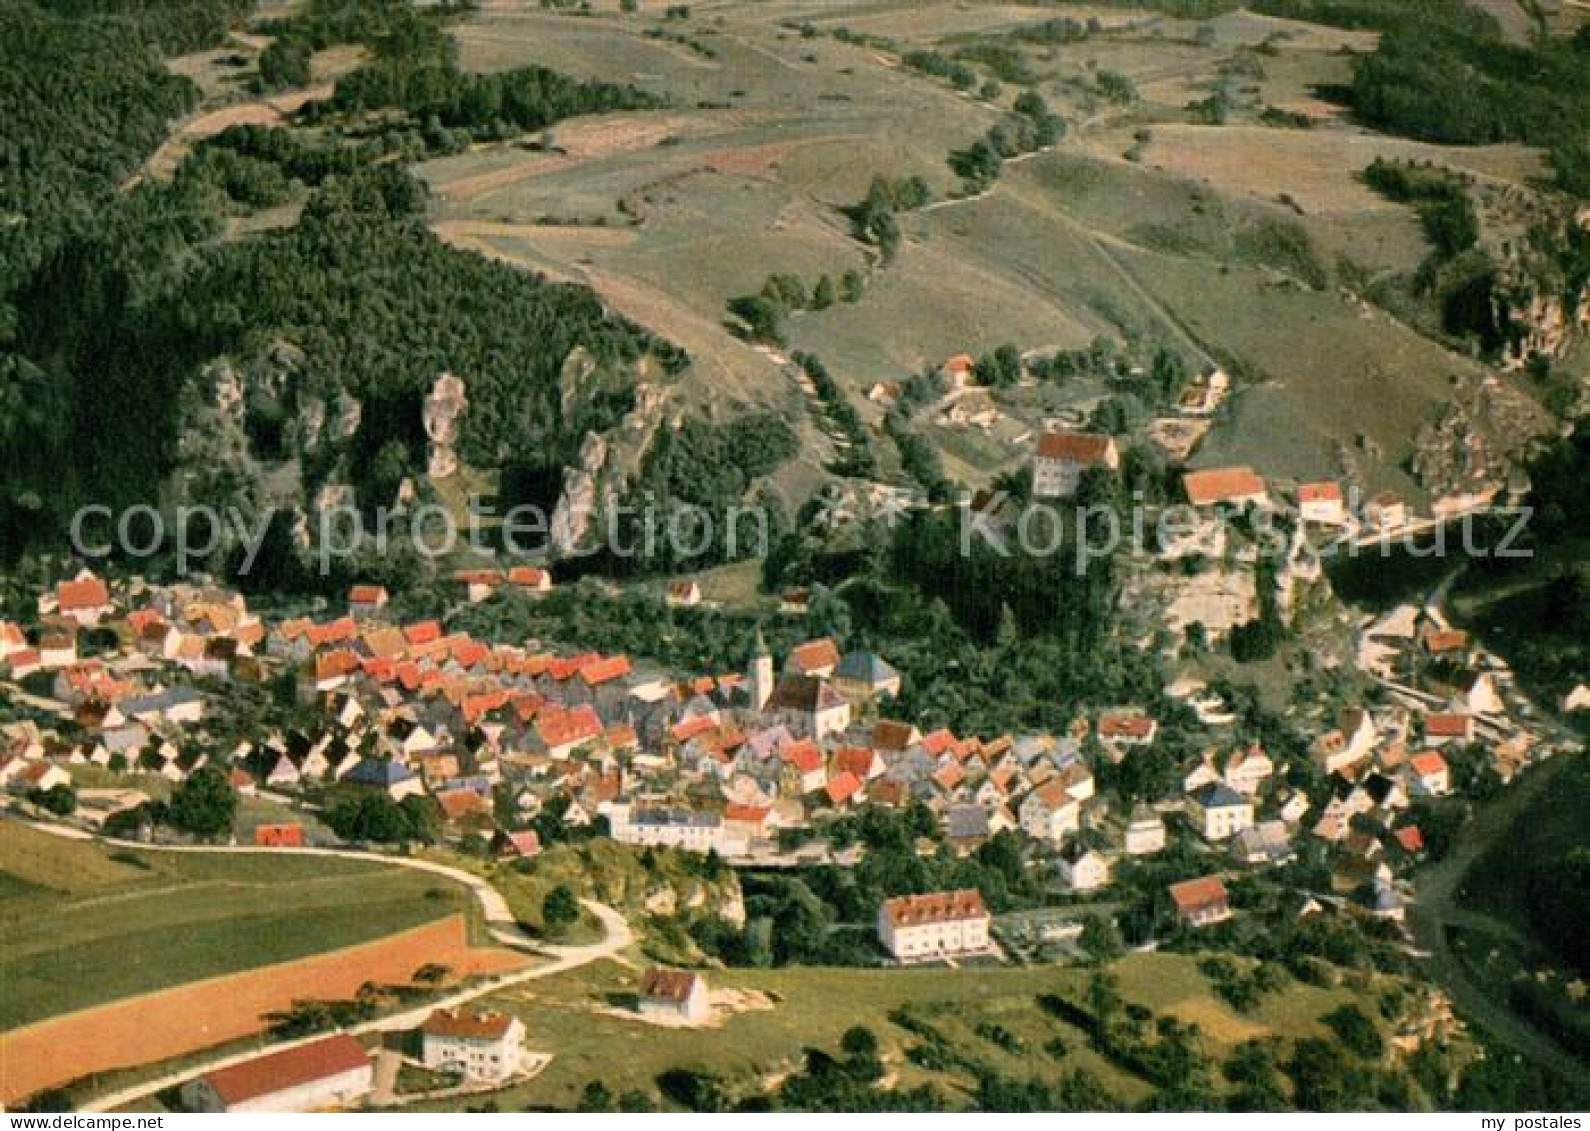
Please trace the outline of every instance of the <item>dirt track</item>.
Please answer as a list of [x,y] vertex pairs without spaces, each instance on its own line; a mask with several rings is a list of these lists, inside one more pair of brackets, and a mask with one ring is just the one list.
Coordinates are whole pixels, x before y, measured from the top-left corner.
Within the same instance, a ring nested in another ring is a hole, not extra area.
[[264,1031],[263,1014],[289,1007],[294,999],[352,997],[364,982],[405,983],[422,964],[439,963],[450,968],[455,979],[519,969],[528,963],[527,956],[502,948],[470,948],[463,916],[457,915],[386,938],[315,956],[197,982],[59,1016],[0,1035],[0,1101],[8,1105],[27,1095],[92,1073],[167,1059]]

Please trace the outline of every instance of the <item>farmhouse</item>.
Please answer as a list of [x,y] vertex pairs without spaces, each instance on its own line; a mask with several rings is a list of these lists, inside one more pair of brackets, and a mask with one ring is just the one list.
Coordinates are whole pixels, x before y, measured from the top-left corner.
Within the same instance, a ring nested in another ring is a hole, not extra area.
[[180,1093],[184,1107],[191,1111],[209,1113],[282,1113],[305,1112],[350,1104],[368,1094],[373,1088],[373,1067],[363,1047],[352,1036],[339,1034],[210,1072],[182,1086]]
[[1226,888],[1219,876],[1208,876],[1171,885],[1169,890],[1179,918],[1186,924],[1196,927],[1203,927],[1225,921],[1231,918],[1232,913]]
[[516,1073],[522,1063],[525,1027],[518,1018],[499,1012],[475,1012],[461,1008],[435,1010],[422,1027],[422,1058],[426,1068],[460,1073],[468,1079],[495,1083],[503,1081]]
[[642,976],[637,999],[637,1011],[643,1016],[697,1022],[706,1018],[710,1010],[708,990],[705,980],[695,972],[652,967]]
[[1302,483],[1296,492],[1300,518],[1303,522],[1322,525],[1342,525],[1347,518],[1342,490],[1337,483],[1330,481]]
[[991,920],[980,893],[975,888],[889,899],[880,906],[877,925],[879,941],[888,953],[900,960],[944,957],[985,951],[989,945],[988,927]]
[[1189,502],[1195,507],[1256,505],[1264,505],[1269,500],[1265,481],[1247,466],[1187,472],[1183,477],[1183,486]]
[[1375,496],[1366,504],[1364,514],[1365,520],[1373,527],[1382,531],[1394,529],[1406,525],[1410,517],[1407,504],[1398,496],[1388,491]]
[[1075,495],[1085,472],[1097,468],[1113,472],[1119,469],[1120,460],[1118,447],[1113,437],[1100,434],[1064,432],[1046,432],[1038,438],[1034,454],[1032,492],[1037,498],[1069,498]]

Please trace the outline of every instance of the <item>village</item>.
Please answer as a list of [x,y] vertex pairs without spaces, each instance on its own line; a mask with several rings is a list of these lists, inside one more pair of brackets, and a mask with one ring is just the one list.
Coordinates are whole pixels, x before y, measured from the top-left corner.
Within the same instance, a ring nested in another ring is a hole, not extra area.
[[[1061,733],[960,735],[892,716],[902,677],[886,657],[821,636],[773,656],[759,629],[746,638],[743,669],[711,673],[667,671],[637,657],[474,638],[434,620],[403,621],[384,587],[354,585],[342,610],[275,620],[254,613],[243,594],[212,584],[155,585],[136,577],[108,581],[84,569],[38,595],[32,623],[0,622],[0,684],[23,719],[0,726],[0,775],[13,815],[141,843],[185,838],[160,824],[153,800],[205,771],[261,805],[216,839],[267,851],[354,846],[424,836],[465,855],[534,862],[549,827],[642,849],[674,849],[749,869],[855,865],[867,847],[829,835],[846,817],[872,809],[927,811],[939,828],[918,850],[967,857],[1001,834],[1019,836],[1024,867],[1042,878],[1049,906],[998,916],[976,888],[919,892],[886,899],[875,909],[876,963],[954,966],[1070,960],[1086,921],[1110,912],[1120,866],[1180,848],[1196,853],[1204,871],[1161,892],[1180,930],[1202,931],[1242,915],[1230,883],[1309,857],[1326,862],[1328,885],[1297,893],[1296,914],[1350,914],[1401,931],[1428,836],[1417,815],[1482,782],[1505,782],[1559,750],[1551,735],[1524,722],[1531,713],[1504,664],[1430,607],[1404,606],[1359,626],[1355,667],[1378,690],[1373,700],[1325,702],[1303,765],[1287,765],[1257,742],[1229,739],[1236,716],[1202,680],[1179,678],[1158,702],[1122,703],[1077,716]],[[1181,487],[1196,520],[1187,538],[1160,545],[1150,563],[1171,659],[1232,635],[1271,607],[1284,620],[1320,578],[1319,554],[1335,539],[1405,526],[1406,511],[1379,497],[1354,515],[1335,482],[1305,483],[1280,493],[1248,467],[1186,472]],[[320,1038],[205,1074],[183,1088],[191,1110],[284,1110],[363,1101],[402,1063],[437,1074],[440,1092],[496,1087],[538,1065],[516,1018],[464,1008],[436,1010],[420,1028],[418,1052],[385,1068],[348,1035]],[[1108,435],[1049,430],[1032,443],[1031,497],[1071,501],[1089,476],[1119,471],[1118,445]],[[1126,801],[1098,781],[1153,753],[1167,704],[1192,711],[1205,741],[1164,794]],[[658,967],[646,972],[632,1010],[637,1020],[693,1026],[712,1016],[706,972]],[[246,735],[227,749],[194,738],[230,711],[239,688],[270,688],[313,724]],[[532,601],[555,588],[548,568],[461,569],[450,582],[461,607],[510,591]],[[1266,512],[1288,531],[1273,595],[1262,594],[1261,554],[1226,544],[1233,518]],[[426,817],[391,834],[375,818],[339,836],[327,811],[352,799]],[[664,605],[688,609],[703,602],[698,582],[683,577],[659,589]],[[784,594],[782,614],[799,616],[807,594]],[[1213,572],[1185,568],[1189,554],[1221,563]]]

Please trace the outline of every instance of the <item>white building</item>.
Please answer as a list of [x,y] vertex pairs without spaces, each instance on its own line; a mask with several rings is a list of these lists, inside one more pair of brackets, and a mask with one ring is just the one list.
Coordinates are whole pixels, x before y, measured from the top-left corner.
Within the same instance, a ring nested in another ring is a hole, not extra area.
[[508,1079],[518,1072],[522,1064],[525,1027],[518,1018],[498,1012],[478,1013],[461,1008],[435,1010],[422,1028],[422,1058],[426,1068],[459,1073],[470,1080],[498,1082]]
[[712,850],[725,854],[727,845],[723,819],[719,814],[672,806],[634,806],[624,804],[611,806],[608,813],[612,838],[620,843],[633,845],[670,847],[702,853]]
[[695,972],[652,967],[643,975],[637,995],[637,1010],[642,1016],[679,1020],[694,1023],[705,1019],[710,1012],[709,992],[704,978]]
[[1338,526],[1344,524],[1347,517],[1341,488],[1337,483],[1328,481],[1300,484],[1297,495],[1300,519],[1306,524],[1313,524]]
[[1166,845],[1166,828],[1163,820],[1157,812],[1144,805],[1139,805],[1132,813],[1124,835],[1124,850],[1129,856],[1149,855],[1162,851]]
[[988,950],[990,917],[979,891],[973,889],[891,898],[880,906],[877,925],[879,941],[892,956],[900,960],[927,959],[982,952]]
[[1061,853],[1058,868],[1061,878],[1072,892],[1086,892],[1096,890],[1109,883],[1111,870],[1108,860],[1097,851],[1077,845],[1073,845]]
[[1080,803],[1067,789],[1063,781],[1056,778],[1031,791],[1019,806],[1019,819],[1022,830],[1035,839],[1057,842],[1080,829]]
[[1115,471],[1120,467],[1119,450],[1113,437],[1101,434],[1061,432],[1046,432],[1038,438],[1034,456],[1032,494],[1038,498],[1069,498],[1075,495],[1086,471],[1096,468]]
[[373,1088],[373,1066],[362,1045],[350,1035],[340,1034],[209,1072],[182,1086],[180,1093],[184,1107],[190,1111],[210,1113],[297,1113],[347,1106],[368,1094]]
[[1189,798],[1189,815],[1206,840],[1213,842],[1225,840],[1254,825],[1254,810],[1252,802],[1221,782],[1206,786]]

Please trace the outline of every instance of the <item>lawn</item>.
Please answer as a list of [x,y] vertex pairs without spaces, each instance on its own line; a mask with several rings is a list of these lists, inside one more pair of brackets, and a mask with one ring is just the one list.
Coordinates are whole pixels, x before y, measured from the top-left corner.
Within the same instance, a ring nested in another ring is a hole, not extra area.
[[463,890],[437,877],[355,861],[325,858],[174,854],[112,850],[93,843],[64,841],[8,821],[0,827],[0,1029],[146,992],[368,941],[474,907]]
[[[888,970],[813,968],[713,971],[705,974],[716,999],[728,993],[739,998],[739,1009],[717,1026],[692,1029],[658,1028],[618,1014],[632,998],[641,968],[635,963],[605,962],[512,990],[489,1001],[524,1018],[531,1046],[556,1055],[544,1074],[496,1099],[502,1109],[572,1105],[587,1081],[600,1078],[616,1096],[631,1088],[654,1094],[657,1074],[681,1066],[710,1070],[732,1082],[768,1081],[796,1064],[807,1046],[834,1051],[845,1029],[862,1024],[876,1032],[886,1064],[902,1086],[932,1080],[952,1096],[972,1083],[965,1073],[931,1074],[906,1061],[903,1051],[917,1040],[887,1017],[905,1005],[940,1030],[956,1048],[1010,1075],[1054,1078],[1078,1068],[1088,1069],[1122,1100],[1137,1101],[1148,1095],[1148,1083],[1119,1069],[1091,1049],[1085,1033],[1042,1010],[1037,998],[1050,992],[1082,1004],[1090,974],[1085,969],[1056,967]],[[1210,1055],[1220,1058],[1241,1040],[1271,1034],[1289,1039],[1325,1032],[1317,1019],[1353,996],[1346,989],[1324,990],[1293,983],[1246,1016],[1220,1005],[1193,958],[1176,954],[1131,955],[1114,966],[1126,999],[1200,1025]],[[1020,1039],[1015,1053],[995,1045],[974,1032],[982,1022],[997,1022]],[[1058,1059],[1047,1046],[1057,1036],[1066,1048]]]

